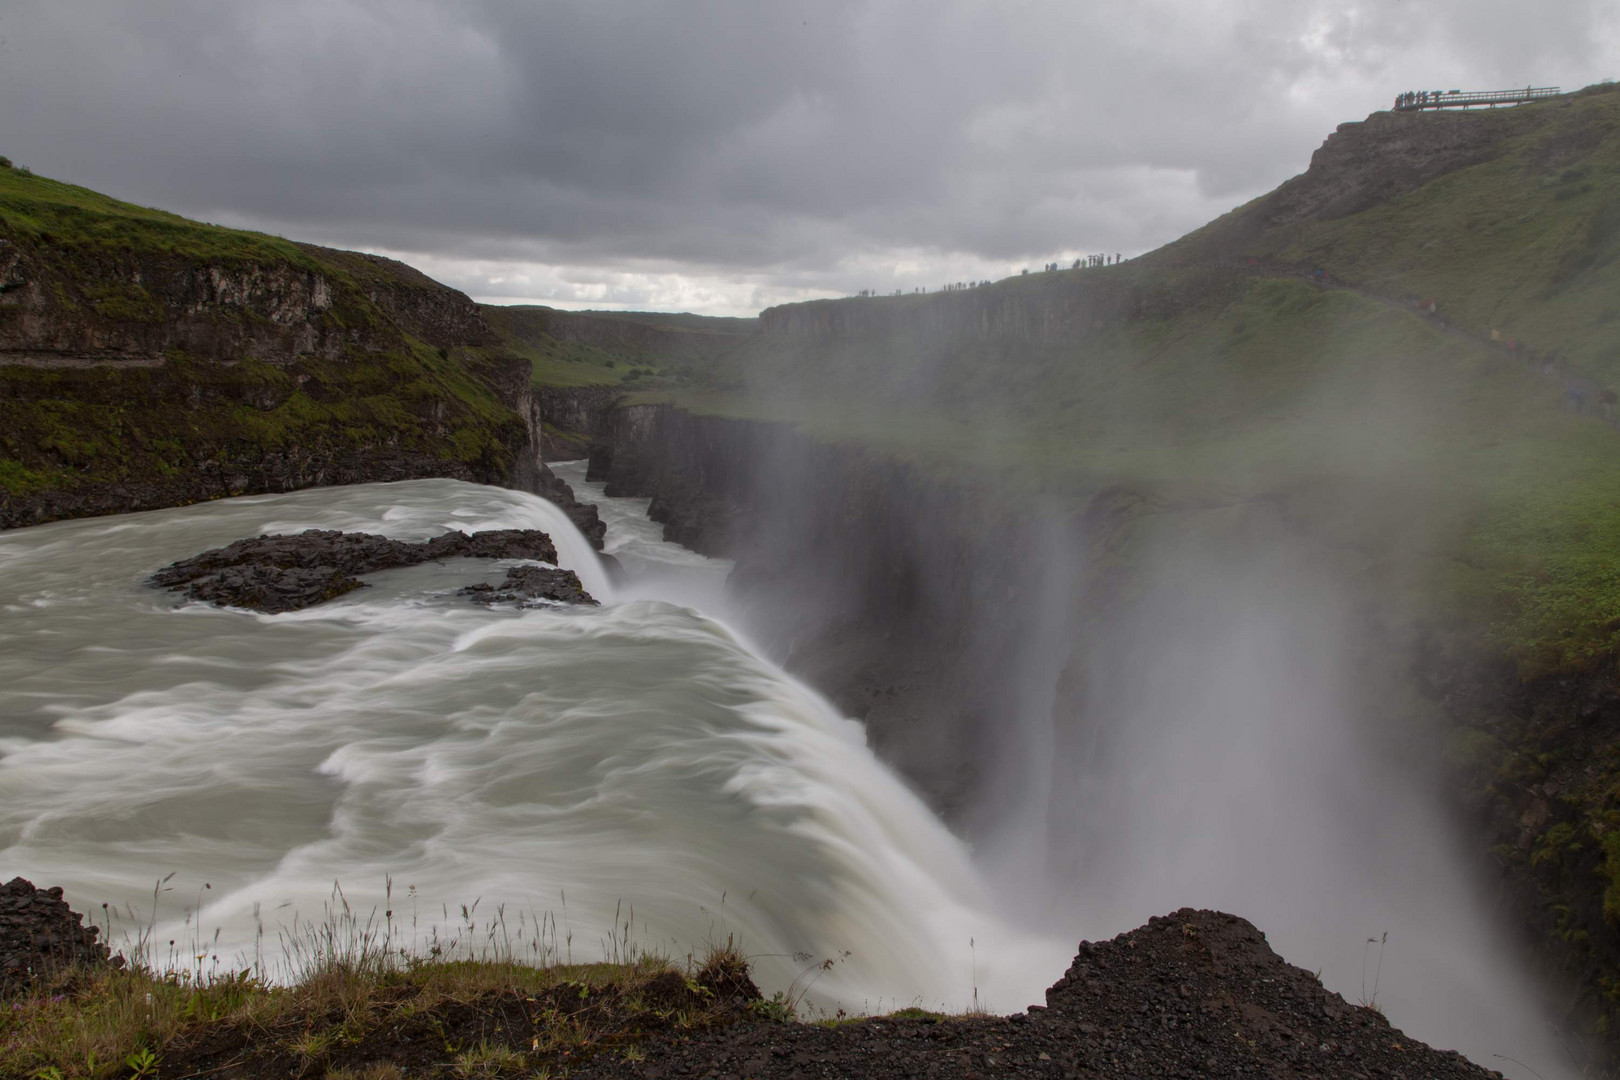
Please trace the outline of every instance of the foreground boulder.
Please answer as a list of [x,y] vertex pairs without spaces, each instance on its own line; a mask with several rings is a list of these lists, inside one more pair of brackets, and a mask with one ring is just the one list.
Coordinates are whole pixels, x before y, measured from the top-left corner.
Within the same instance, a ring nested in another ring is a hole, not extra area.
[[1314,975],[1281,959],[1249,921],[1219,912],[1182,909],[1105,943],[1083,943],[1066,974],[1047,992],[1047,1009],[1031,1011],[1036,1030],[1069,1031],[1090,1051],[1080,1057],[1101,1075],[1233,1076],[1257,1073],[1271,1076],[1498,1077],[1451,1051],[1438,1051],[1401,1034],[1374,1008],[1353,1005],[1323,987]]
[[30,882],[18,876],[0,888],[0,993],[26,988],[35,978],[72,967],[123,966],[123,957],[111,957],[108,948],[99,941],[99,927],[82,925],[82,916],[68,908],[61,888],[38,889]]
[[[371,534],[309,529],[297,535],[268,535],[247,539],[168,565],[149,578],[150,585],[183,593],[189,599],[269,613],[294,611],[338,597],[364,585],[358,575],[452,558],[523,559],[556,563],[557,552],[548,534],[537,530],[490,530],[467,534],[455,530],[416,544]],[[552,570],[549,575],[563,575],[572,582],[572,591],[560,587],[561,578],[509,576],[502,589],[545,588],[568,597],[565,602],[594,604],[572,572]]]

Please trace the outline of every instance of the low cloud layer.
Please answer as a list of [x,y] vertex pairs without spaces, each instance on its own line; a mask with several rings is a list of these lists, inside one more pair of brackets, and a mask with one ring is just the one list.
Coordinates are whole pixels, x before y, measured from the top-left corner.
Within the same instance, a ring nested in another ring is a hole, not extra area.
[[463,0],[279,0],[272,4],[211,0],[13,0],[0,16],[0,151],[40,172],[215,221],[396,254],[482,299],[747,313],[782,300],[994,277],[1084,252],[1143,252],[1298,173],[1334,125],[1385,107],[1398,90],[1597,82],[1620,47],[1620,15],[1609,0],[1530,5],[1511,0],[1150,0],[1083,5],[1066,0],[835,0],[765,5],[748,0]]

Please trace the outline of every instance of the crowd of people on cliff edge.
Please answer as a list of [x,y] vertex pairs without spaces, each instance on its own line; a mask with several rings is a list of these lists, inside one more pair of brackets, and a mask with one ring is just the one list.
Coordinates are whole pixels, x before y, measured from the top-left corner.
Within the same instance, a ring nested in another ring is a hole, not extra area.
[[[1598,387],[1588,379],[1578,375],[1561,350],[1556,348],[1537,349],[1498,328],[1489,330],[1489,340],[1504,351],[1510,359],[1517,360],[1534,369],[1538,368],[1542,378],[1562,380],[1563,388],[1559,401],[1560,410],[1578,415],[1588,415],[1589,405],[1596,408],[1595,415],[1610,427],[1620,427],[1620,395],[1613,386]],[[1453,330],[1452,321],[1440,308],[1436,299],[1422,298],[1411,302],[1418,312],[1443,329]]]
[[1522,89],[1463,92],[1457,89],[1447,91],[1433,90],[1409,91],[1396,95],[1393,108],[1397,111],[1403,111],[1436,108],[1511,105],[1560,96],[1561,87],[1537,87],[1530,85]]
[[[1501,346],[1510,358],[1522,361],[1532,368],[1539,366],[1541,377],[1562,380],[1564,387],[1560,400],[1560,409],[1578,415],[1587,414],[1589,401],[1596,409],[1596,414],[1606,425],[1620,428],[1620,395],[1613,386],[1597,387],[1574,373],[1561,350],[1554,348],[1538,350],[1494,327],[1490,332],[1491,341]],[[1437,311],[1434,300],[1421,301],[1418,308],[1433,317]]]
[[[1083,256],[1074,260],[1069,268],[1078,269],[1119,265],[1125,260],[1122,252],[1111,255],[1103,254]],[[989,280],[948,283],[935,289],[915,287],[911,294],[929,294],[935,292],[956,292],[987,287],[995,283]],[[882,296],[900,296],[907,295],[904,289],[896,289],[889,293],[884,293],[874,289],[861,289],[855,295],[860,298],[874,298]],[[1055,272],[1063,269],[1061,262],[1054,261],[1043,265],[1042,272]],[[1025,267],[1020,273],[1026,277],[1031,271]]]
[[[1441,91],[1409,91],[1396,96],[1394,108],[1398,110],[1405,109],[1420,108],[1436,102],[1445,96]],[[1451,95],[1457,95],[1461,92],[1457,90],[1452,90]]]

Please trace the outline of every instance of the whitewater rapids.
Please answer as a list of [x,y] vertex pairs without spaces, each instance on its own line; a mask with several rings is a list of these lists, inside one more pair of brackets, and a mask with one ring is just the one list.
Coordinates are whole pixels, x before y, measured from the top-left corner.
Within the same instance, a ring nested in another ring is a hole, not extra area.
[[[964,1007],[974,999],[1008,1011],[1037,1001],[1066,964],[1070,947],[1010,931],[992,915],[966,850],[867,748],[863,730],[690,604],[718,594],[725,567],[663,542],[620,512],[609,537],[631,572],[620,595],[562,511],[533,495],[445,479],[310,490],[0,533],[0,873],[65,887],[68,900],[122,937],[151,920],[154,883],[168,875],[155,909],[155,959],[229,967],[256,959],[275,970],[278,937],[327,918],[336,884],[360,918],[384,907],[389,876],[397,944],[420,948],[435,938],[488,950],[492,928],[515,953],[588,961],[611,954],[613,938],[679,957],[735,935],[767,990],[787,990],[808,964],[835,958],[807,999],[824,1008]],[[271,616],[183,603],[142,583],[159,566],[244,537],[310,528],[371,532],[414,541],[451,529],[543,528],[602,608],[484,609],[453,594],[465,583],[499,580],[509,563],[462,559],[368,575],[369,587],[303,612]]]

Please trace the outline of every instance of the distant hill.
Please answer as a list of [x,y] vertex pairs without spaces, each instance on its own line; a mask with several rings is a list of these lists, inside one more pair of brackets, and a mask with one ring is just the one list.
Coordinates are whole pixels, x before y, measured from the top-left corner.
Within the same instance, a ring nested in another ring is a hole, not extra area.
[[703,380],[708,377],[719,360],[734,351],[759,328],[757,319],[719,318],[680,313],[638,312],[568,312],[541,306],[484,306],[482,314],[511,350],[532,360],[536,386],[621,385],[628,389],[664,386]]

